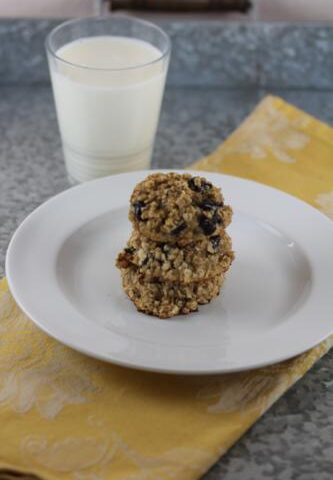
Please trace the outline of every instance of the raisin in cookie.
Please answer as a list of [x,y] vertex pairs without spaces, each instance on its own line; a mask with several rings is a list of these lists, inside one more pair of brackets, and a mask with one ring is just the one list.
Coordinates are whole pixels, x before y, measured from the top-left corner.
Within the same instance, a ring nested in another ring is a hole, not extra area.
[[233,259],[233,255],[230,237],[225,233],[221,236],[219,235],[203,238],[197,242],[193,242],[181,247],[175,244],[162,243],[149,240],[144,237],[140,236],[138,232],[133,232],[128,242],[127,246],[118,256],[116,264],[121,271],[134,267],[146,282],[152,280],[187,284],[204,280],[211,278],[226,272],[229,268]]
[[200,177],[194,177],[188,174],[166,173],[159,173],[150,175],[136,186],[132,194],[129,218],[137,232],[148,239],[159,242],[174,243],[184,245],[214,235],[220,235],[231,221],[232,211],[230,207],[225,205],[221,191],[204,178]]
[[224,277],[220,275],[204,281],[185,284],[162,282],[148,282],[143,280],[142,276],[135,267],[124,270],[122,274],[122,281],[124,290],[128,296],[135,305],[138,311],[142,312],[162,318],[169,318],[176,315],[197,311],[199,305],[206,304],[219,294]]

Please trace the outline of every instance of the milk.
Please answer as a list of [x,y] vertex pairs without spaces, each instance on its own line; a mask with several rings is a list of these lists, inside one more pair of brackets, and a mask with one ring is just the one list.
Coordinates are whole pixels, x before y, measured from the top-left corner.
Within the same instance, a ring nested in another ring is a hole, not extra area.
[[127,37],[105,36],[97,36],[73,41],[58,49],[56,53],[56,62],[50,63],[52,81],[59,126],[62,138],[65,159],[70,177],[75,181],[84,181],[101,176],[126,171],[149,168],[152,149],[158,121],[167,68],[167,61],[157,61],[162,55],[158,49],[144,41]]

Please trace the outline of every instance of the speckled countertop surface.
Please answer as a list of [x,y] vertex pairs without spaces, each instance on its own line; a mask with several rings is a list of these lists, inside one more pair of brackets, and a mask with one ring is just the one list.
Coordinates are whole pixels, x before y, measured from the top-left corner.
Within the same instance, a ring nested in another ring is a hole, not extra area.
[[[256,424],[204,478],[207,480],[333,480],[333,382],[330,369],[333,356],[332,351],[323,359],[281,399]],[[4,274],[4,260],[6,247],[13,232],[26,215],[42,202],[63,189],[68,188],[50,87],[33,85],[33,86],[0,87],[0,273]],[[169,88],[165,97],[153,160],[154,167],[180,167],[188,164],[213,150],[240,122],[266,92],[260,89],[253,89],[187,88]],[[319,118],[333,124],[333,91],[294,90],[273,91]]]

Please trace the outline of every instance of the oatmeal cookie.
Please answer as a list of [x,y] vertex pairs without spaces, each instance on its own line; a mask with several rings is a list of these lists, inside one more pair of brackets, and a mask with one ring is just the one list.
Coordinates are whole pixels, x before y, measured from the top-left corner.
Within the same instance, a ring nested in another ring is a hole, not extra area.
[[155,241],[183,245],[214,235],[221,235],[231,221],[232,211],[230,207],[224,204],[224,200],[220,189],[214,186],[203,177],[194,177],[190,174],[164,173],[151,174],[136,186],[131,196],[129,218],[137,232],[148,239]]
[[169,318],[176,315],[197,311],[199,305],[208,303],[219,294],[220,289],[223,282],[224,276],[220,275],[204,281],[185,284],[162,282],[146,282],[136,268],[132,267],[127,269],[122,272],[123,289],[135,305],[138,311],[142,312],[162,318]]
[[127,246],[118,256],[116,264],[120,270],[135,267],[145,281],[162,281],[186,284],[200,281],[214,277],[228,270],[233,260],[233,253],[231,247],[231,239],[225,232],[222,236],[216,235],[209,237],[203,238],[197,242],[193,242],[182,247],[175,244],[161,243],[148,240],[144,237],[140,236],[138,232],[133,232],[128,242]]

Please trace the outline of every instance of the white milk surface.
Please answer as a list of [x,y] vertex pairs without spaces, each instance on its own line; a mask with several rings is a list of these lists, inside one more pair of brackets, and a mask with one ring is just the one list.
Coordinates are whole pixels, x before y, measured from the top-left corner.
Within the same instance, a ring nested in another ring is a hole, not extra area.
[[161,51],[144,41],[125,37],[100,36],[80,39],[67,44],[55,53],[60,60],[50,67],[59,125],[63,142],[65,159],[70,177],[76,181],[84,181],[104,175],[149,167],[154,138],[157,126],[167,67],[166,62],[156,62],[161,56]]

